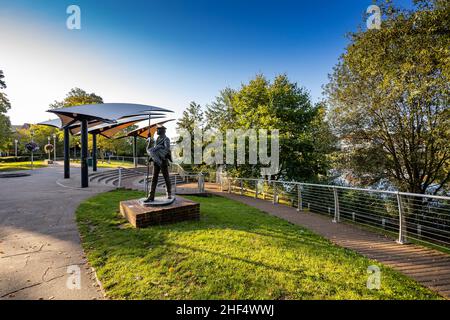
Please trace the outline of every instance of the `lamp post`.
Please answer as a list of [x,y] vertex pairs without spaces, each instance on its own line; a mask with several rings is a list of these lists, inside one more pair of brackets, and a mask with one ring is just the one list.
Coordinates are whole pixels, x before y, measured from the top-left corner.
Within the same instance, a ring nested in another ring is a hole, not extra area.
[[[50,162],[51,158],[50,160],[51,154],[50,148],[49,147],[48,154],[48,159]],[[50,136],[48,136],[48,145],[50,145]]]
[[[34,142],[34,130],[31,129],[30,132],[31,138],[31,142]],[[31,168],[33,171],[33,160],[34,162],[33,155],[34,151],[31,151]]]
[[14,140],[15,144],[15,156],[17,159],[18,153],[18,140],[16,139]]
[[56,135],[57,134],[53,133],[53,140],[54,144],[53,142],[54,152],[54,160],[56,163]]

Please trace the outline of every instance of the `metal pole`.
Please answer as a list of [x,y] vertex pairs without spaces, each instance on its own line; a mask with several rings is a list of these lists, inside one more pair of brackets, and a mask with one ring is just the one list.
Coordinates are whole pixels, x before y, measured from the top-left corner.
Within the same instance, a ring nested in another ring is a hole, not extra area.
[[[34,151],[31,151],[31,168],[33,171],[34,158],[33,160]],[[30,133],[31,135],[31,140],[32,144],[34,141],[34,137],[33,139],[34,133],[34,132],[32,129]]]
[[88,168],[87,164],[88,148],[88,127],[87,120],[81,120],[81,187],[84,188],[88,187]]
[[277,182],[273,181],[273,204],[276,204],[277,202],[276,183]]
[[397,193],[397,197],[399,216],[399,237],[396,243],[403,244],[407,243],[406,236],[406,223],[404,211],[403,204],[400,193],[398,191]]
[[119,167],[118,170],[118,188],[122,187],[121,186],[122,174],[122,168]]
[[95,134],[92,134],[93,150],[92,155],[93,167],[93,171],[97,171],[97,138],[97,134],[93,133]]
[[241,197],[243,194],[243,181],[244,180],[240,179],[240,191]]
[[137,135],[133,136],[133,158],[134,166],[136,169],[137,165],[137,136],[135,136]]
[[[147,155],[147,162],[146,185],[147,183],[146,192],[146,197],[150,196],[148,194],[150,190],[149,191],[148,185],[150,174],[150,160],[151,160],[149,155]],[[149,113],[148,128],[148,132],[147,139],[150,139],[151,137],[151,113]],[[148,140],[148,145],[150,142],[150,140]]]
[[[48,153],[48,159],[50,162],[51,158],[51,152],[49,148]],[[48,145],[50,145],[50,136],[48,136]]]
[[333,222],[336,223],[340,222],[340,214],[339,205],[338,192],[336,188],[333,188],[334,200],[335,211],[334,216]]
[[174,194],[176,194],[177,190],[177,176],[175,173],[174,178]]
[[64,130],[64,179],[69,179],[70,177],[70,150],[69,141],[70,137],[69,136],[69,131],[68,127],[65,127]]
[[259,180],[255,180],[255,198],[258,198],[258,186]]
[[54,161],[56,161],[56,134],[53,134],[54,146]]
[[297,185],[298,191],[298,206],[297,210],[298,212],[302,211],[302,206],[303,206],[302,202],[301,185],[299,184]]
[[15,139],[15,156],[17,159],[18,148],[17,147],[18,141],[19,140]]

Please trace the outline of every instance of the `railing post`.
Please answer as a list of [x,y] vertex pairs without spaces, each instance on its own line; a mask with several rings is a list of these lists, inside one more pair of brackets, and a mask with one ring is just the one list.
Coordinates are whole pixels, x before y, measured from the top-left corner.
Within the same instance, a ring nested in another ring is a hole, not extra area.
[[241,197],[243,194],[243,181],[244,180],[240,179],[240,191]]
[[177,189],[177,176],[175,173],[174,178],[174,192],[176,195]]
[[223,191],[223,180],[221,176],[220,181],[220,189],[222,193]]
[[122,168],[119,167],[118,172],[118,188],[122,187],[121,186],[122,174]]
[[338,192],[336,188],[334,187],[333,186],[334,202],[335,209],[333,223],[339,223],[340,221],[339,201],[338,196]]
[[257,200],[258,196],[258,184],[259,180],[255,180],[255,197]]
[[277,182],[273,181],[273,204],[276,204],[277,202],[277,196],[276,183]]
[[201,193],[205,192],[204,191],[204,177],[202,173],[199,173],[198,176],[198,191]]
[[297,186],[298,190],[298,205],[297,212],[303,211],[302,210],[302,206],[303,206],[302,202],[301,185],[302,184],[298,184]]
[[400,193],[398,191],[397,193],[397,197],[399,216],[399,237],[396,243],[403,244],[407,243],[406,236],[406,222],[405,218],[404,209]]
[[232,179],[228,178],[228,193],[231,194],[231,180]]

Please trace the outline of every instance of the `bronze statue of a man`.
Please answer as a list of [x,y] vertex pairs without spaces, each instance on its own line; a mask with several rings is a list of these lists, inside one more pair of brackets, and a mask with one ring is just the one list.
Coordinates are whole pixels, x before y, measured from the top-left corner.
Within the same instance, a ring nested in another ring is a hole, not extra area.
[[165,135],[166,131],[165,127],[161,125],[157,125],[157,132],[158,136],[155,143],[152,148],[152,140],[150,136],[147,141],[147,152],[151,160],[154,164],[152,181],[151,188],[149,196],[145,201],[146,203],[150,203],[154,201],[156,188],[160,171],[161,171],[165,180],[166,187],[168,199],[172,199],[171,190],[171,184],[169,176],[169,171],[168,169],[169,161],[172,161],[171,155],[170,144],[170,139]]

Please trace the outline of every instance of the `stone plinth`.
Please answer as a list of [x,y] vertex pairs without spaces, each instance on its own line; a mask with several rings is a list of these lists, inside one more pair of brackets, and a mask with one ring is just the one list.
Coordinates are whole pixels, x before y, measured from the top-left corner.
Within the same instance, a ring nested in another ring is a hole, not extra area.
[[166,206],[157,206],[153,207],[149,206],[143,206],[139,199],[124,201],[120,202],[120,212],[134,227],[139,228],[155,225],[161,225],[174,223],[189,220],[200,220],[200,204],[183,198],[177,197],[175,201],[171,204]]

